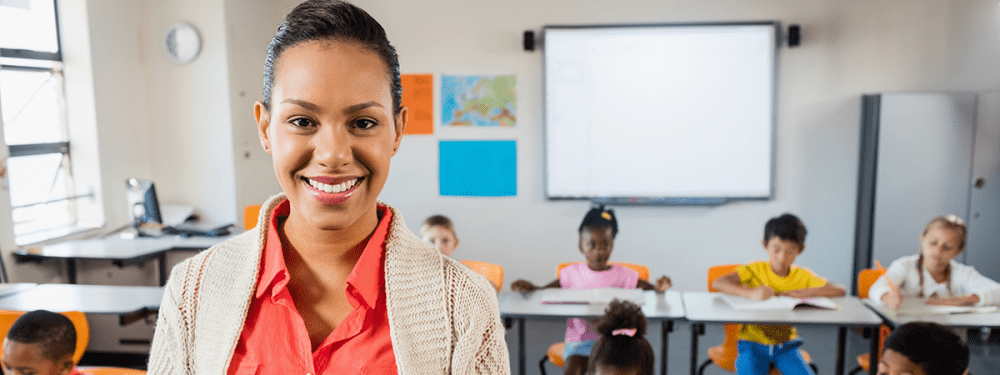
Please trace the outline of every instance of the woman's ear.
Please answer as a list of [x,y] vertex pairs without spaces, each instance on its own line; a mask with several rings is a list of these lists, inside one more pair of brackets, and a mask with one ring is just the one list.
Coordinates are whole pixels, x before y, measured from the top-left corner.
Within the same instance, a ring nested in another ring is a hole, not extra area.
[[393,150],[392,154],[393,156],[398,152],[405,129],[408,118],[408,109],[405,107],[401,107],[400,113],[396,114],[395,123],[395,132],[396,130],[393,146]]
[[257,101],[254,106],[254,111],[255,119],[257,122],[259,139],[264,150],[269,154],[271,153],[271,147],[269,133],[270,128],[269,125],[270,115],[263,102]]

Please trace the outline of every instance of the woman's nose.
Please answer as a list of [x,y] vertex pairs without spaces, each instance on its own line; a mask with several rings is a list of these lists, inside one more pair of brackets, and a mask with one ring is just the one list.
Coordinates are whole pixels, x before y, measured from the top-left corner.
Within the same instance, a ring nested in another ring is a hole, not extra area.
[[328,126],[315,135],[314,146],[314,156],[316,161],[330,169],[334,169],[350,162],[353,157],[353,153],[351,145],[351,138],[347,131],[338,126]]

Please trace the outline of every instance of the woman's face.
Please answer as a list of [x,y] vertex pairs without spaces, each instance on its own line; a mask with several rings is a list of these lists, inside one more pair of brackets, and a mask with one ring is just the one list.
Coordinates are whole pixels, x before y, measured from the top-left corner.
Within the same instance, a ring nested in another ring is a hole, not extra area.
[[321,230],[339,230],[356,226],[361,230],[371,230],[377,221],[375,206],[377,198],[387,179],[391,158],[399,147],[405,123],[405,109],[395,116],[386,66],[376,53],[352,43],[333,41],[312,41],[301,43],[286,50],[278,57],[269,112],[259,101],[255,107],[260,139],[265,150],[271,154],[277,178],[292,207],[288,223],[299,220]]

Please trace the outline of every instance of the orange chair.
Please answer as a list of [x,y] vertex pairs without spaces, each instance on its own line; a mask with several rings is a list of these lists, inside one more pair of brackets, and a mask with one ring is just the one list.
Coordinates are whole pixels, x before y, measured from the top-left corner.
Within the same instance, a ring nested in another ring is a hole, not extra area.
[[83,367],[78,367],[79,372],[83,375],[145,375],[146,371],[128,368],[106,367],[89,367],[85,366]]
[[461,263],[475,272],[482,275],[493,283],[498,293],[502,288],[504,275],[504,271],[502,266],[496,264],[484,262],[468,260],[460,260]]
[[[724,342],[720,345],[708,349],[708,358],[699,368],[699,375],[702,375],[707,367],[713,363],[720,368],[730,372],[735,372],[735,361],[738,354],[737,346],[740,327],[738,324],[724,324],[725,336]],[[718,278],[734,272],[741,264],[731,264],[710,267],[708,271],[708,290],[711,292],[718,292],[712,286],[713,281]],[[810,355],[804,350],[799,349],[804,359],[813,369],[816,373],[816,367],[812,363]],[[779,375],[782,373],[773,367],[770,371],[770,375]]]
[[[870,288],[875,281],[885,273],[885,269],[865,269],[860,272],[858,276],[858,297],[862,299],[868,298]],[[857,356],[858,367],[851,371],[850,374],[855,374],[861,371],[868,371],[871,365],[870,356],[867,352]],[[879,347],[879,352],[880,356],[887,336],[891,333],[886,325],[881,325],[879,331],[880,336]]]
[[[77,332],[77,339],[76,348],[73,355],[74,365],[78,364],[85,351],[89,341],[89,326],[84,313],[78,311],[60,312],[69,318],[73,324]],[[86,369],[85,373],[90,373],[94,375],[144,375],[145,371],[124,368],[106,367],[94,367],[90,368],[84,367],[80,370]],[[0,310],[0,337],[6,337],[7,332],[16,320],[26,312],[23,311]],[[0,347],[0,352],[2,352],[2,347]]]
[[248,205],[244,211],[244,225],[246,230],[250,230],[256,226],[262,205]]
[[[565,365],[563,355],[565,347],[565,342],[558,342],[549,347],[546,354],[539,363],[541,373],[544,375],[546,374],[544,363],[548,361],[561,368]],[[616,262],[608,262],[608,264],[629,268],[637,272],[640,279],[648,282],[649,278],[649,271],[648,267],[639,264]],[[559,278],[562,269],[570,265],[583,262],[567,262],[557,266],[556,278]]]

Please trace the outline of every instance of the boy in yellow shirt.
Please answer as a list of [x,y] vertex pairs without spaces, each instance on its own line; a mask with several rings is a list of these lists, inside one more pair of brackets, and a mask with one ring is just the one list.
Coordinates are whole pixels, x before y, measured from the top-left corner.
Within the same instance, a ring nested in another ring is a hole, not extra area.
[[[787,213],[766,222],[762,245],[768,254],[768,261],[759,261],[738,267],[735,272],[718,278],[712,284],[713,288],[727,294],[761,300],[777,296],[786,296],[799,298],[810,297],[838,297],[846,294],[843,288],[829,283],[824,279],[813,274],[810,270],[792,265],[795,259],[804,249],[806,229],[801,220],[793,215]],[[802,344],[793,326],[742,325],[740,329],[736,365],[737,375],[767,375],[771,366],[778,368],[785,375],[801,374],[814,375],[813,371],[802,357],[798,349]]]

